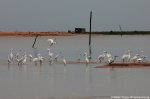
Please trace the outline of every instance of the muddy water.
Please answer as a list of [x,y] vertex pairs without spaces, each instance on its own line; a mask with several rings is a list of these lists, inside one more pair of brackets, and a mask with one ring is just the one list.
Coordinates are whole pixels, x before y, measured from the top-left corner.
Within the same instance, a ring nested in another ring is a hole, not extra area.
[[[6,60],[11,48],[14,48],[13,54],[20,50],[25,51],[29,54],[34,54],[34,49],[33,51],[32,46],[34,39],[33,37],[0,37],[0,81],[0,98],[3,99],[48,99],[51,97],[74,97],[109,96],[113,95],[136,96],[140,96],[149,95],[150,89],[149,82],[150,84],[150,68],[126,68],[118,69],[120,68],[110,69],[106,68],[100,69],[92,68],[100,64],[91,64],[87,66],[84,64],[68,64],[65,66],[62,64],[53,64],[51,65],[46,61],[43,62],[42,66],[39,65],[35,66],[33,62],[28,61],[26,65],[22,66],[19,66],[15,63],[8,65]],[[150,60],[150,36],[104,36],[96,35],[92,37],[92,60],[95,61],[99,54],[100,54],[105,50],[109,52],[113,55],[119,55],[118,62],[121,56],[124,52],[128,50],[132,50],[132,55],[139,53],[142,49],[147,57],[147,60]],[[66,36],[58,37],[39,37],[36,42],[37,52],[41,54],[42,56],[47,57],[47,52],[48,54],[47,48],[49,48],[48,42],[46,40],[49,38],[57,38],[57,44],[50,48],[52,52],[57,54],[61,52],[59,59],[61,61],[63,56],[65,56],[66,60],[71,60],[76,61],[80,55],[81,61],[84,60],[83,52],[88,52],[88,36],[84,35],[80,35],[76,36],[64,37]]]

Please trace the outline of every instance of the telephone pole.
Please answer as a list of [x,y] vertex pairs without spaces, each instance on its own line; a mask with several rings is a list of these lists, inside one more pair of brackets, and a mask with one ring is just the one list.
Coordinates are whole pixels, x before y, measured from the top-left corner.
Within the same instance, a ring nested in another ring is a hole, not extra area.
[[92,10],[90,13],[90,26],[89,39],[89,52],[90,60],[92,58],[91,55],[92,51],[91,50],[91,29],[92,25],[91,27],[92,23]]

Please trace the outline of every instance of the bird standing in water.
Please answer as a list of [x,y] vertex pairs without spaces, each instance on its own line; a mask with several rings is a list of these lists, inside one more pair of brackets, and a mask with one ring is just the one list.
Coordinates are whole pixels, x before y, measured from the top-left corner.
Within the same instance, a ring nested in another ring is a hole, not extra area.
[[85,58],[85,62],[87,66],[89,63],[90,62],[86,52],[84,54]]
[[114,56],[114,58],[110,57],[109,59],[108,57],[108,63],[110,66],[113,62],[114,64],[114,62],[118,56]]
[[63,63],[65,67],[67,63],[65,57],[65,56],[63,56]]
[[10,54],[8,56],[8,63],[14,62],[13,61],[14,56],[13,53],[13,48],[10,49]]

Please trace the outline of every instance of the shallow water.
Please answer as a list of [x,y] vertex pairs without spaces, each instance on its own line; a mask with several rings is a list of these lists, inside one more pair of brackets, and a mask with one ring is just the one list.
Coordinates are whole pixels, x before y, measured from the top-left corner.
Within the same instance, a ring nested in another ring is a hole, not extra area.
[[[14,49],[14,53],[21,49],[29,54],[34,54],[34,49],[33,51],[32,46],[34,39],[33,37],[0,37],[0,60],[1,58],[0,67],[0,98],[5,99],[48,99],[51,97],[66,97],[103,96],[119,95],[120,96],[140,96],[149,95],[150,89],[149,82],[150,84],[150,68],[117,68],[113,69],[105,68],[107,69],[92,68],[100,64],[91,64],[87,66],[84,64],[68,64],[65,66],[62,64],[54,64],[50,66],[48,62],[44,62],[41,67],[40,65],[35,66],[34,63],[30,62],[23,66],[19,66],[15,64],[10,64],[9,67],[6,61],[7,57],[10,51],[10,47]],[[95,61],[99,54],[100,54],[105,50],[112,53],[114,55],[118,55],[120,59],[120,57],[124,52],[128,50],[132,50],[132,55],[139,53],[142,49],[147,57],[147,60],[149,60],[150,54],[149,52],[150,48],[150,41],[149,36],[107,36],[93,35],[92,38],[92,60]],[[78,57],[86,51],[88,52],[88,35],[79,35],[77,36],[71,36],[67,37],[63,36],[59,37],[38,37],[36,44],[38,51],[42,56],[47,57],[47,48],[49,48],[47,40],[49,38],[57,38],[57,44],[50,49],[57,54],[61,52],[61,56],[65,56],[67,60],[74,60],[76,61]],[[80,60],[84,60],[83,54]],[[59,60],[62,60],[62,57],[59,57]]]

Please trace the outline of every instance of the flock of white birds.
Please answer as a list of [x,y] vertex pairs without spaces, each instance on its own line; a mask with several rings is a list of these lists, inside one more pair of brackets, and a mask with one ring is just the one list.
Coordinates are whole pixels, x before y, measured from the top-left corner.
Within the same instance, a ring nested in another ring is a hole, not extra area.
[[[39,53],[33,57],[34,56],[30,54],[28,55],[27,56],[26,52],[22,52],[21,50],[18,52],[14,54],[13,49],[12,47],[10,50],[10,52],[8,56],[8,64],[15,63],[17,63],[19,65],[23,65],[27,63],[27,61],[34,62],[36,66],[38,64],[42,65],[42,64],[44,60],[48,60],[48,62],[52,65],[53,63],[58,61],[58,57],[61,55],[58,54],[54,56],[54,53],[51,52],[50,48],[46,49],[48,50],[48,57],[46,58],[44,57]],[[144,51],[141,51],[140,54],[136,54],[133,56],[131,56],[132,51],[128,50],[125,54],[122,55],[121,59],[123,63],[127,63],[129,62],[136,63],[145,62],[146,56],[144,55]],[[110,64],[114,62],[115,62],[115,61],[118,56],[112,56],[111,53],[106,52],[108,51],[103,51],[103,53],[102,54],[98,56],[97,61],[97,63],[106,63]],[[84,53],[84,57],[85,57],[84,62],[87,66],[91,61],[90,57],[85,51]],[[50,47],[54,46],[56,43],[56,39],[48,39],[47,42],[49,43]],[[62,60],[61,60],[64,65],[64,67],[67,63],[66,58],[65,60],[65,56],[61,56],[62,58]],[[78,63],[80,60],[82,59],[78,59]]]
[[[125,54],[123,54],[121,58],[123,64],[124,63],[137,63],[146,62],[146,56],[144,55],[144,51],[141,51],[140,53],[133,55],[131,55],[132,51],[128,50]],[[119,57],[117,56],[112,57],[112,55],[106,51],[104,51],[103,54],[99,55],[98,59],[99,59],[100,62],[108,62],[109,64],[114,62],[116,59],[116,57]]]
[[[27,57],[28,59],[28,60],[35,63],[36,66],[39,62],[40,66],[42,64],[45,59],[46,61],[45,57],[44,57],[39,53],[37,53],[37,56],[36,54],[34,58],[32,54],[27,55],[26,52],[22,52],[21,50],[18,52],[14,54],[13,47],[12,49],[11,47],[10,52],[8,56],[8,64],[15,63],[17,63],[19,65],[23,65],[27,63]],[[50,48],[46,49],[48,50],[48,58],[47,59],[50,63],[51,65],[55,60],[56,62],[59,55],[57,55],[53,56],[55,55],[51,52]],[[56,44],[56,39],[48,39],[47,41],[51,47]],[[64,57],[63,61],[64,65],[66,65],[66,61]]]

